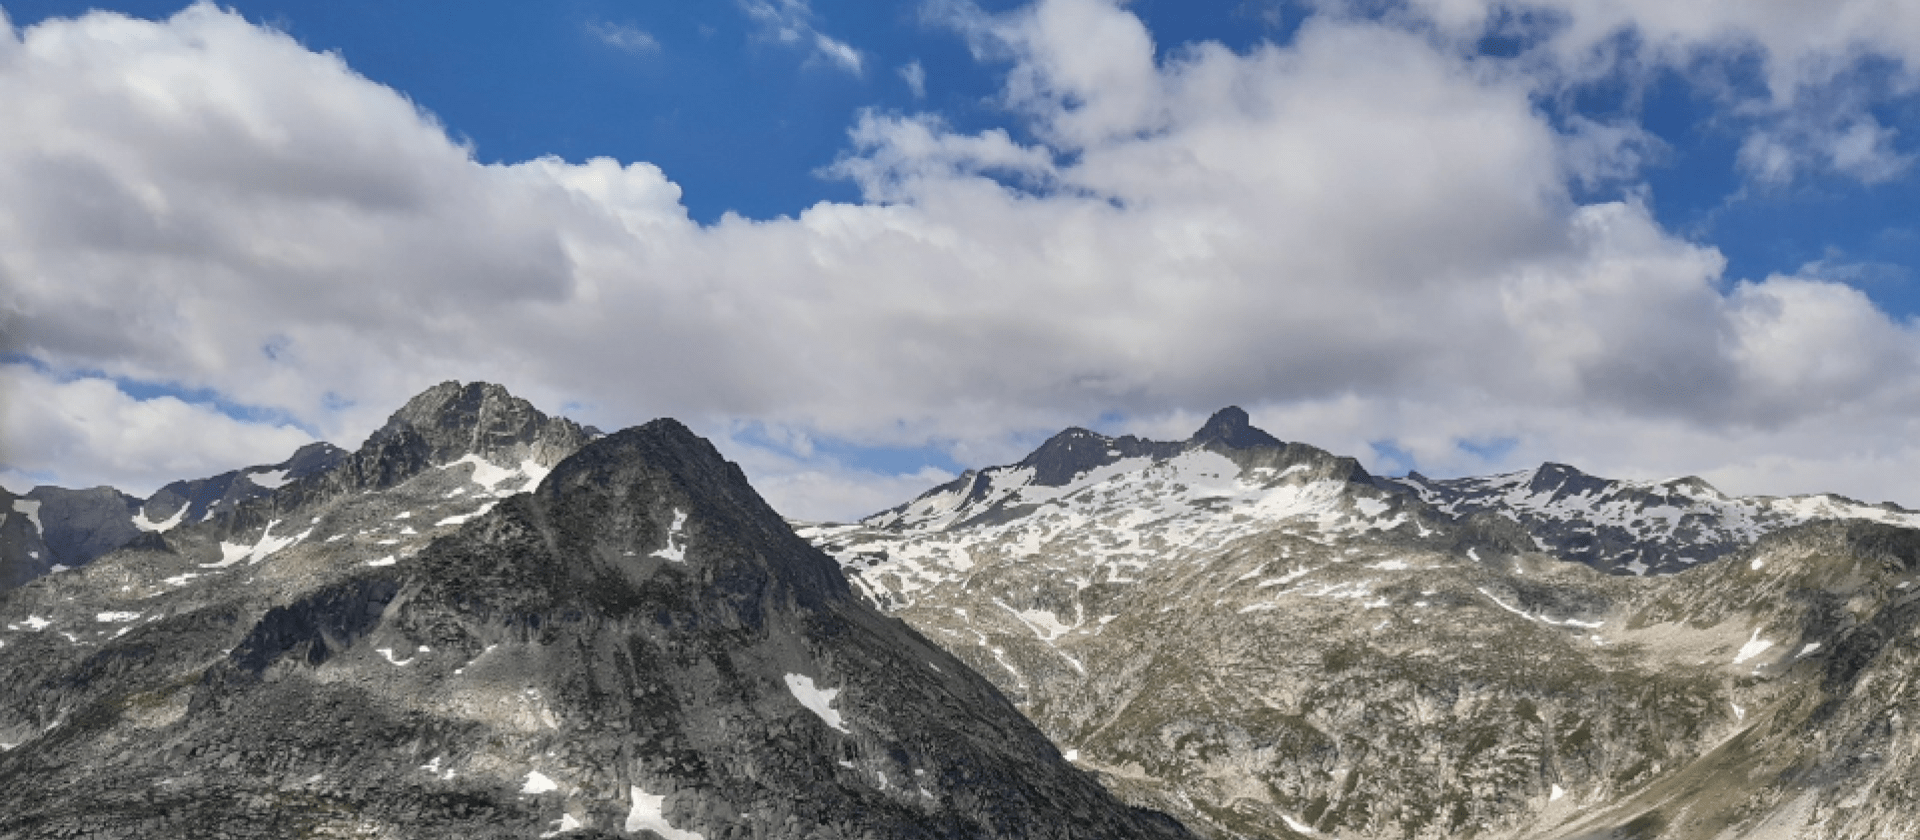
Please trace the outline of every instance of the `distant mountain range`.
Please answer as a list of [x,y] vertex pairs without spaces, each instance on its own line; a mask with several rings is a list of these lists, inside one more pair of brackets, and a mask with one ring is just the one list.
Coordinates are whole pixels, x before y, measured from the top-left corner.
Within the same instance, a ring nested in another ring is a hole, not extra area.
[[669,419],[607,435],[543,413],[495,385],[443,383],[411,400],[354,452],[316,443],[283,462],[170,485],[143,501],[104,487],[0,497],[0,837],[1113,838],[1906,838],[1920,835],[1920,742],[1909,731],[1920,705],[1920,513],[1832,496],[1729,498],[1699,480],[1612,482],[1559,464],[1492,478],[1375,477],[1350,458],[1270,436],[1230,407],[1182,442],[1064,430],[1018,463],[978,470],[855,524],[783,522],[711,446]]
[[1073,758],[1131,801],[1170,811],[1196,830],[1221,837],[1538,838],[1920,837],[1920,748],[1899,723],[1920,713],[1919,513],[1832,496],[1729,498],[1699,480],[1615,482],[1552,463],[1526,473],[1454,480],[1373,477],[1354,460],[1272,437],[1230,407],[1185,441],[1159,442],[1067,429],[1015,464],[979,470],[853,525],[799,523],[800,532],[835,556],[866,598],[917,628],[994,681]]

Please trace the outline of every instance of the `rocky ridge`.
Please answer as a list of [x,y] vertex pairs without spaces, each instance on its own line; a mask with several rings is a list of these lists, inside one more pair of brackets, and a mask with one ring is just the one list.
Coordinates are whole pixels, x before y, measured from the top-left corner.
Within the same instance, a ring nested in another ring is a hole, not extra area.
[[669,420],[598,438],[483,386],[442,386],[421,396],[333,470],[301,478],[213,519],[146,534],[95,562],[0,595],[0,790],[0,837],[361,837],[952,838],[1188,837],[1171,819],[1123,806],[960,661],[856,598],[834,562],[795,536],[712,447]]
[[[1184,443],[1123,442],[1072,429],[1040,448],[1068,464],[1043,475],[1042,457],[980,471],[855,525],[803,525],[800,531],[839,559],[862,593],[993,679],[1075,760],[1134,802],[1162,808],[1215,837],[1294,838],[1907,837],[1920,804],[1904,777],[1911,753],[1880,721],[1915,715],[1905,640],[1920,638],[1914,608],[1916,533],[1835,503],[1841,518],[1779,518],[1739,530],[1698,518],[1748,541],[1679,575],[1606,574],[1555,545],[1526,509],[1435,505],[1403,482],[1369,476],[1349,459],[1242,431],[1245,413],[1230,409]],[[1518,494],[1640,504],[1600,484]],[[1697,535],[1628,520],[1637,532],[1695,546]],[[1552,514],[1578,524],[1578,505],[1560,504]]]
[[79,567],[148,533],[167,531],[186,522],[200,522],[233,512],[243,503],[268,497],[283,484],[333,469],[347,453],[328,443],[315,443],[299,448],[290,458],[277,464],[250,466],[206,478],[171,482],[143,501],[109,486],[76,491],[54,486],[40,486],[19,497],[0,487],[0,591],[11,589],[46,574]]
[[1563,464],[1548,463],[1530,471],[1485,477],[1437,480],[1415,473],[1388,482],[1411,490],[1438,509],[1456,517],[1488,512],[1514,520],[1534,538],[1539,550],[1614,574],[1672,574],[1745,548],[1766,534],[1809,521],[1854,519],[1920,528],[1920,513],[1888,503],[1870,505],[1830,493],[1787,497],[1729,497],[1696,476],[1656,481],[1619,481],[1595,477]]

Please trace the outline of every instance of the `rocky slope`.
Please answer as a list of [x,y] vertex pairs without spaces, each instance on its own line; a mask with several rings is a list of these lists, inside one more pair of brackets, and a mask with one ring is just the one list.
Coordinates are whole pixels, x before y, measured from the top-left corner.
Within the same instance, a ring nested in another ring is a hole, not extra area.
[[1783,497],[1728,497],[1697,477],[1641,482],[1611,480],[1585,474],[1567,465],[1549,463],[1529,472],[1436,481],[1415,473],[1389,482],[1410,489],[1443,512],[1458,516],[1487,512],[1513,519],[1534,537],[1540,550],[1615,574],[1671,574],[1744,548],[1766,534],[1809,521],[1833,519],[1855,519],[1920,528],[1920,513],[1886,503],[1871,505],[1829,494]]
[[278,464],[247,467],[207,478],[170,482],[144,501],[110,487],[75,490],[43,485],[17,497],[0,487],[0,592],[16,587],[47,573],[81,566],[150,532],[165,532],[185,522],[199,522],[236,510],[241,503],[269,496],[283,484],[332,469],[347,453],[328,443],[313,443],[299,449],[290,458]]
[[[856,525],[804,525],[801,532],[838,558],[863,593],[993,679],[1075,759],[1132,800],[1168,809],[1196,828],[1223,837],[1657,837],[1898,837],[1920,808],[1905,786],[1906,752],[1870,721],[1916,709],[1897,677],[1907,654],[1890,640],[1911,638],[1915,531],[1860,519],[1732,520],[1743,507],[1687,484],[1660,497],[1678,506],[1698,497],[1720,504],[1688,507],[1690,532],[1654,515],[1621,518],[1619,511],[1647,503],[1611,482],[1532,488],[1527,481],[1450,506],[1308,445],[1280,443],[1228,409],[1186,442],[1155,443],[1067,430],[1020,464],[979,471]],[[1595,511],[1668,552],[1712,529],[1744,540],[1716,561],[1674,576],[1623,576],[1551,537],[1605,524],[1579,512]],[[1882,792],[1872,804],[1847,797],[1864,787]],[[1846,750],[1873,743],[1872,762]]]
[[991,685],[909,628],[860,602],[832,561],[796,537],[713,448],[670,420],[599,438],[485,386],[442,386],[415,399],[348,459],[216,518],[146,535],[81,569],[46,577],[0,596],[0,800],[0,837],[651,837],[679,840],[738,838],[1181,838],[1189,835],[1170,819],[1124,806],[1075,767]]

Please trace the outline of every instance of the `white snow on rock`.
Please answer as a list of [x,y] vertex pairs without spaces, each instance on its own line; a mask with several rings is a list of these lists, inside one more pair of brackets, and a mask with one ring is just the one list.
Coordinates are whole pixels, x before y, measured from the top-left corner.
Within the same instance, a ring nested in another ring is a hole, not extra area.
[[19,630],[22,624],[29,630],[37,632],[42,630],[51,625],[51,621],[42,618],[37,615],[30,615],[27,619],[19,624],[10,624],[6,627],[11,630]]
[[1741,664],[1759,655],[1771,647],[1773,642],[1759,638],[1760,629],[1756,628],[1753,632],[1748,643],[1742,647],[1734,660],[1732,664]]
[[519,467],[519,473],[527,478],[521,487],[514,491],[515,493],[530,492],[538,487],[539,483],[552,471],[548,468],[543,466],[536,461],[529,459],[523,461]]
[[541,834],[540,838],[549,838],[556,837],[562,833],[584,827],[584,825],[570,814],[563,813],[561,817],[555,821],[557,827],[552,831]]
[[149,518],[145,511],[144,507],[130,519],[132,525],[137,529],[144,532],[166,532],[181,524],[188,511],[189,505],[184,504],[167,520],[156,522]]
[[15,499],[13,503],[13,510],[26,516],[33,526],[36,533],[45,534],[38,516],[41,503],[37,500]]
[[1557,801],[1565,797],[1566,791],[1557,784],[1551,786],[1550,801]]
[[267,470],[259,472],[251,472],[243,474],[248,481],[264,489],[277,489],[287,482],[287,470],[282,469],[278,470]]
[[392,648],[380,648],[376,651],[381,654],[387,661],[396,666],[405,666],[414,661],[415,657],[409,657],[405,659],[398,659],[395,654]]
[[413,511],[404,511],[392,517],[393,520],[403,520],[411,518],[413,514]]
[[446,465],[441,469],[450,469],[463,464],[469,465],[473,468],[469,480],[483,487],[490,489],[513,475],[513,471],[499,467],[476,454],[469,454]]
[[225,568],[233,565],[242,559],[246,559],[250,565],[256,564],[282,549],[299,542],[312,533],[312,529],[287,537],[275,537],[272,533],[274,527],[280,524],[281,520],[273,520],[267,525],[259,539],[252,546],[221,542],[222,559],[215,563],[199,565],[203,568]]
[[498,503],[490,501],[470,513],[449,516],[436,522],[434,527],[440,527],[457,526],[488,513]]
[[558,785],[553,780],[536,770],[528,772],[523,787],[520,792],[525,795],[538,795],[558,790]]
[[705,840],[704,835],[696,832],[673,828],[663,815],[664,795],[652,795],[637,786],[630,786],[631,807],[624,825],[624,830],[630,833],[646,830],[657,834],[666,840]]
[[102,623],[122,623],[136,621],[142,617],[142,613],[132,612],[127,612],[109,611],[96,614],[96,621]]
[[1288,815],[1282,814],[1281,818],[1288,828],[1298,833],[1308,835],[1317,835],[1317,832],[1309,825],[1299,821]]
[[837,689],[822,689],[817,687],[812,677],[790,673],[785,675],[785,681],[790,691],[801,704],[819,717],[830,727],[843,733],[848,733],[842,722],[842,715],[830,706],[841,690]]
[[397,561],[395,555],[388,555],[378,559],[366,561],[366,565],[370,567],[382,567],[394,565]]
[[676,507],[674,513],[674,519],[670,526],[668,536],[668,543],[666,547],[652,552],[651,556],[665,559],[671,562],[685,562],[685,552],[687,545],[682,530],[687,519],[687,514]]

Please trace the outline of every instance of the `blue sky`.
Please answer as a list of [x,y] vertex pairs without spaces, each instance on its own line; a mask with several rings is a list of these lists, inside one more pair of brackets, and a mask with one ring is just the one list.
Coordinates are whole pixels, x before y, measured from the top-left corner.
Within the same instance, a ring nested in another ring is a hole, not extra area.
[[[145,485],[322,436],[350,445],[409,393],[443,378],[488,378],[605,426],[672,412],[724,441],[788,510],[849,516],[963,468],[1010,459],[1062,424],[1180,437],[1221,404],[1241,403],[1277,435],[1440,476],[1560,460],[1637,477],[1697,471],[1745,493],[1835,489],[1920,503],[1920,488],[1886,478],[1909,459],[1920,267],[1920,26],[1893,1],[1681,11],[1649,2],[1222,2],[742,0],[716,3],[236,3],[180,15],[182,2],[3,2],[20,55],[0,103],[27,117],[0,131],[1,241],[19,255],[4,271],[12,405],[65,406],[68,424],[17,407],[6,429],[4,480]],[[165,450],[169,424],[233,422],[227,449]],[[326,206],[398,221],[375,229],[342,222]],[[126,224],[150,224],[165,246],[128,245]],[[281,181],[303,176],[339,186],[294,196]],[[1119,256],[1144,239],[1166,244],[1148,258]],[[131,416],[151,425],[149,437],[115,433]],[[172,117],[139,104],[178,93]]]

